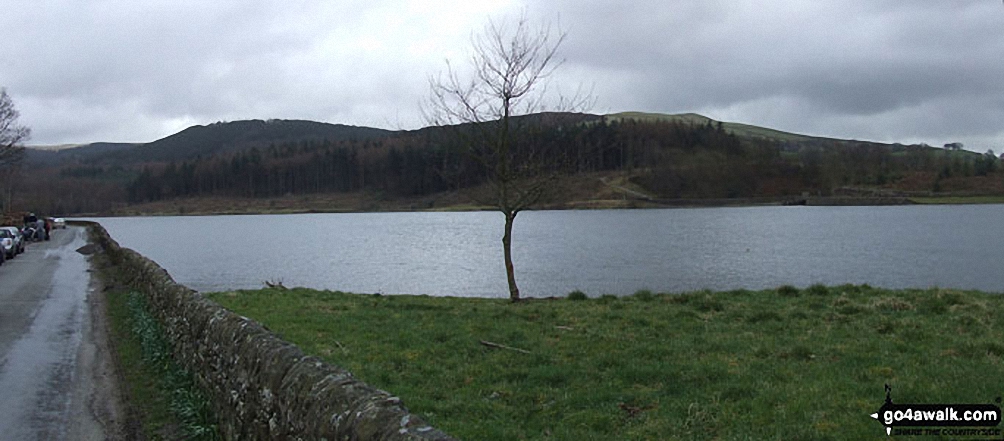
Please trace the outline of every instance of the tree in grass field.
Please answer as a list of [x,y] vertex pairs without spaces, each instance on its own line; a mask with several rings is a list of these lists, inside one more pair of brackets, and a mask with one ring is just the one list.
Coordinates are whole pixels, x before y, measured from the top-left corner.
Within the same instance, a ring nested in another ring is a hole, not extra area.
[[489,20],[481,32],[472,35],[468,70],[459,71],[447,60],[447,72],[430,78],[430,94],[423,107],[425,118],[430,125],[449,129],[451,141],[476,168],[489,189],[478,201],[500,211],[506,217],[502,242],[510,300],[520,300],[512,259],[512,224],[519,213],[537,203],[554,181],[562,158],[539,142],[537,134],[545,118],[540,115],[526,116],[546,112],[583,111],[591,98],[580,93],[572,97],[549,97],[547,93],[548,82],[554,72],[562,63],[557,57],[557,50],[567,36],[549,23],[533,25],[525,14],[513,21]]

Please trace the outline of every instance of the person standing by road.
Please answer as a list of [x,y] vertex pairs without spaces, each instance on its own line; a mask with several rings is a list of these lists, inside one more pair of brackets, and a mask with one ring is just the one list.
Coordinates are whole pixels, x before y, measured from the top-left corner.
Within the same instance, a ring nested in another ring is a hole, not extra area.
[[48,233],[44,219],[37,219],[35,223],[36,237],[40,240],[49,240]]

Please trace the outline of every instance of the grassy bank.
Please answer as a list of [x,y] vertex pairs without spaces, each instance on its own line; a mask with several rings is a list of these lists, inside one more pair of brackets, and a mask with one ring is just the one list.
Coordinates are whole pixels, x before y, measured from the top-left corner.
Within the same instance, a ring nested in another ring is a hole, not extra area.
[[941,197],[915,197],[909,198],[912,202],[920,204],[1004,204],[1004,196],[943,196]]
[[1004,392],[1001,361],[1004,356],[1004,311],[1000,295],[946,290],[881,290],[864,286],[818,287],[794,289],[665,295],[642,292],[627,298],[537,300],[514,305],[501,300],[345,294],[302,289],[229,292],[211,295],[225,306],[257,320],[307,351],[348,369],[367,382],[401,396],[408,407],[448,433],[471,440],[559,439],[563,440],[656,439],[884,439],[883,426],[867,416],[883,405],[885,383],[892,385],[894,401],[906,403],[990,403]]

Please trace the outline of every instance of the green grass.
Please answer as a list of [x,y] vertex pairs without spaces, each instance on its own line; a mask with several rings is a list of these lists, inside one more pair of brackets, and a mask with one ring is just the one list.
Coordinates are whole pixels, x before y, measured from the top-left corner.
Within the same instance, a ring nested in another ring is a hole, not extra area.
[[943,196],[941,197],[913,197],[909,198],[912,202],[920,204],[1004,204],[1004,196]]
[[129,292],[122,290],[106,291],[110,333],[109,337],[114,347],[118,365],[122,380],[121,385],[131,417],[139,423],[138,431],[150,439],[174,439],[179,426],[171,411],[170,402],[161,391],[155,369],[144,362],[141,340],[132,332],[131,313],[128,302]]
[[99,277],[108,288],[103,292],[107,314],[110,344],[120,376],[119,386],[122,390],[123,406],[127,413],[126,429],[129,438],[160,440],[186,439],[191,440],[219,440],[208,401],[197,388],[191,376],[170,359],[170,350],[156,319],[149,313],[145,297],[118,284],[117,280],[122,277],[103,255],[97,255],[95,263]]
[[135,292],[129,292],[125,303],[129,314],[128,320],[133,338],[139,343],[141,363],[155,382],[154,387],[166,403],[185,440],[219,440],[214,417],[208,400],[195,384],[191,375],[177,364],[171,357],[171,349],[162,332],[159,322],[149,313],[145,295]]
[[[698,292],[679,295],[643,293],[625,298],[553,299],[511,304],[502,300],[413,296],[360,295],[299,289],[229,292],[210,295],[225,306],[255,319],[312,354],[345,367],[365,381],[402,397],[409,409],[462,440],[813,439],[886,439],[882,425],[867,416],[883,405],[885,383],[892,385],[894,401],[905,403],[989,403],[1004,392],[1004,313],[1001,295],[936,289],[889,291],[866,286],[814,287],[800,290],[792,287],[764,291]],[[481,340],[531,352],[487,347]]]

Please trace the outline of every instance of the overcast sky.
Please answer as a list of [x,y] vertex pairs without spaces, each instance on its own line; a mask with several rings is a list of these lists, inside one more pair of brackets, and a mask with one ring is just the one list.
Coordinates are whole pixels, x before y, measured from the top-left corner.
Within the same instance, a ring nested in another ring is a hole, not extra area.
[[21,122],[34,130],[30,144],[152,141],[193,125],[242,119],[302,119],[396,129],[422,126],[419,103],[428,93],[427,77],[443,70],[447,59],[464,62],[472,33],[482,28],[487,19],[527,11],[531,18],[554,21],[569,33],[559,53],[565,60],[550,89],[573,90],[581,84],[591,87],[596,98],[593,113],[636,111],[671,113],[696,112],[716,119],[754,124],[805,134],[892,142],[941,144],[961,140],[971,151],[1004,150],[1004,4],[999,0],[737,0],[612,1],[608,0],[358,1],[0,0],[0,86],[5,87],[21,113]]

